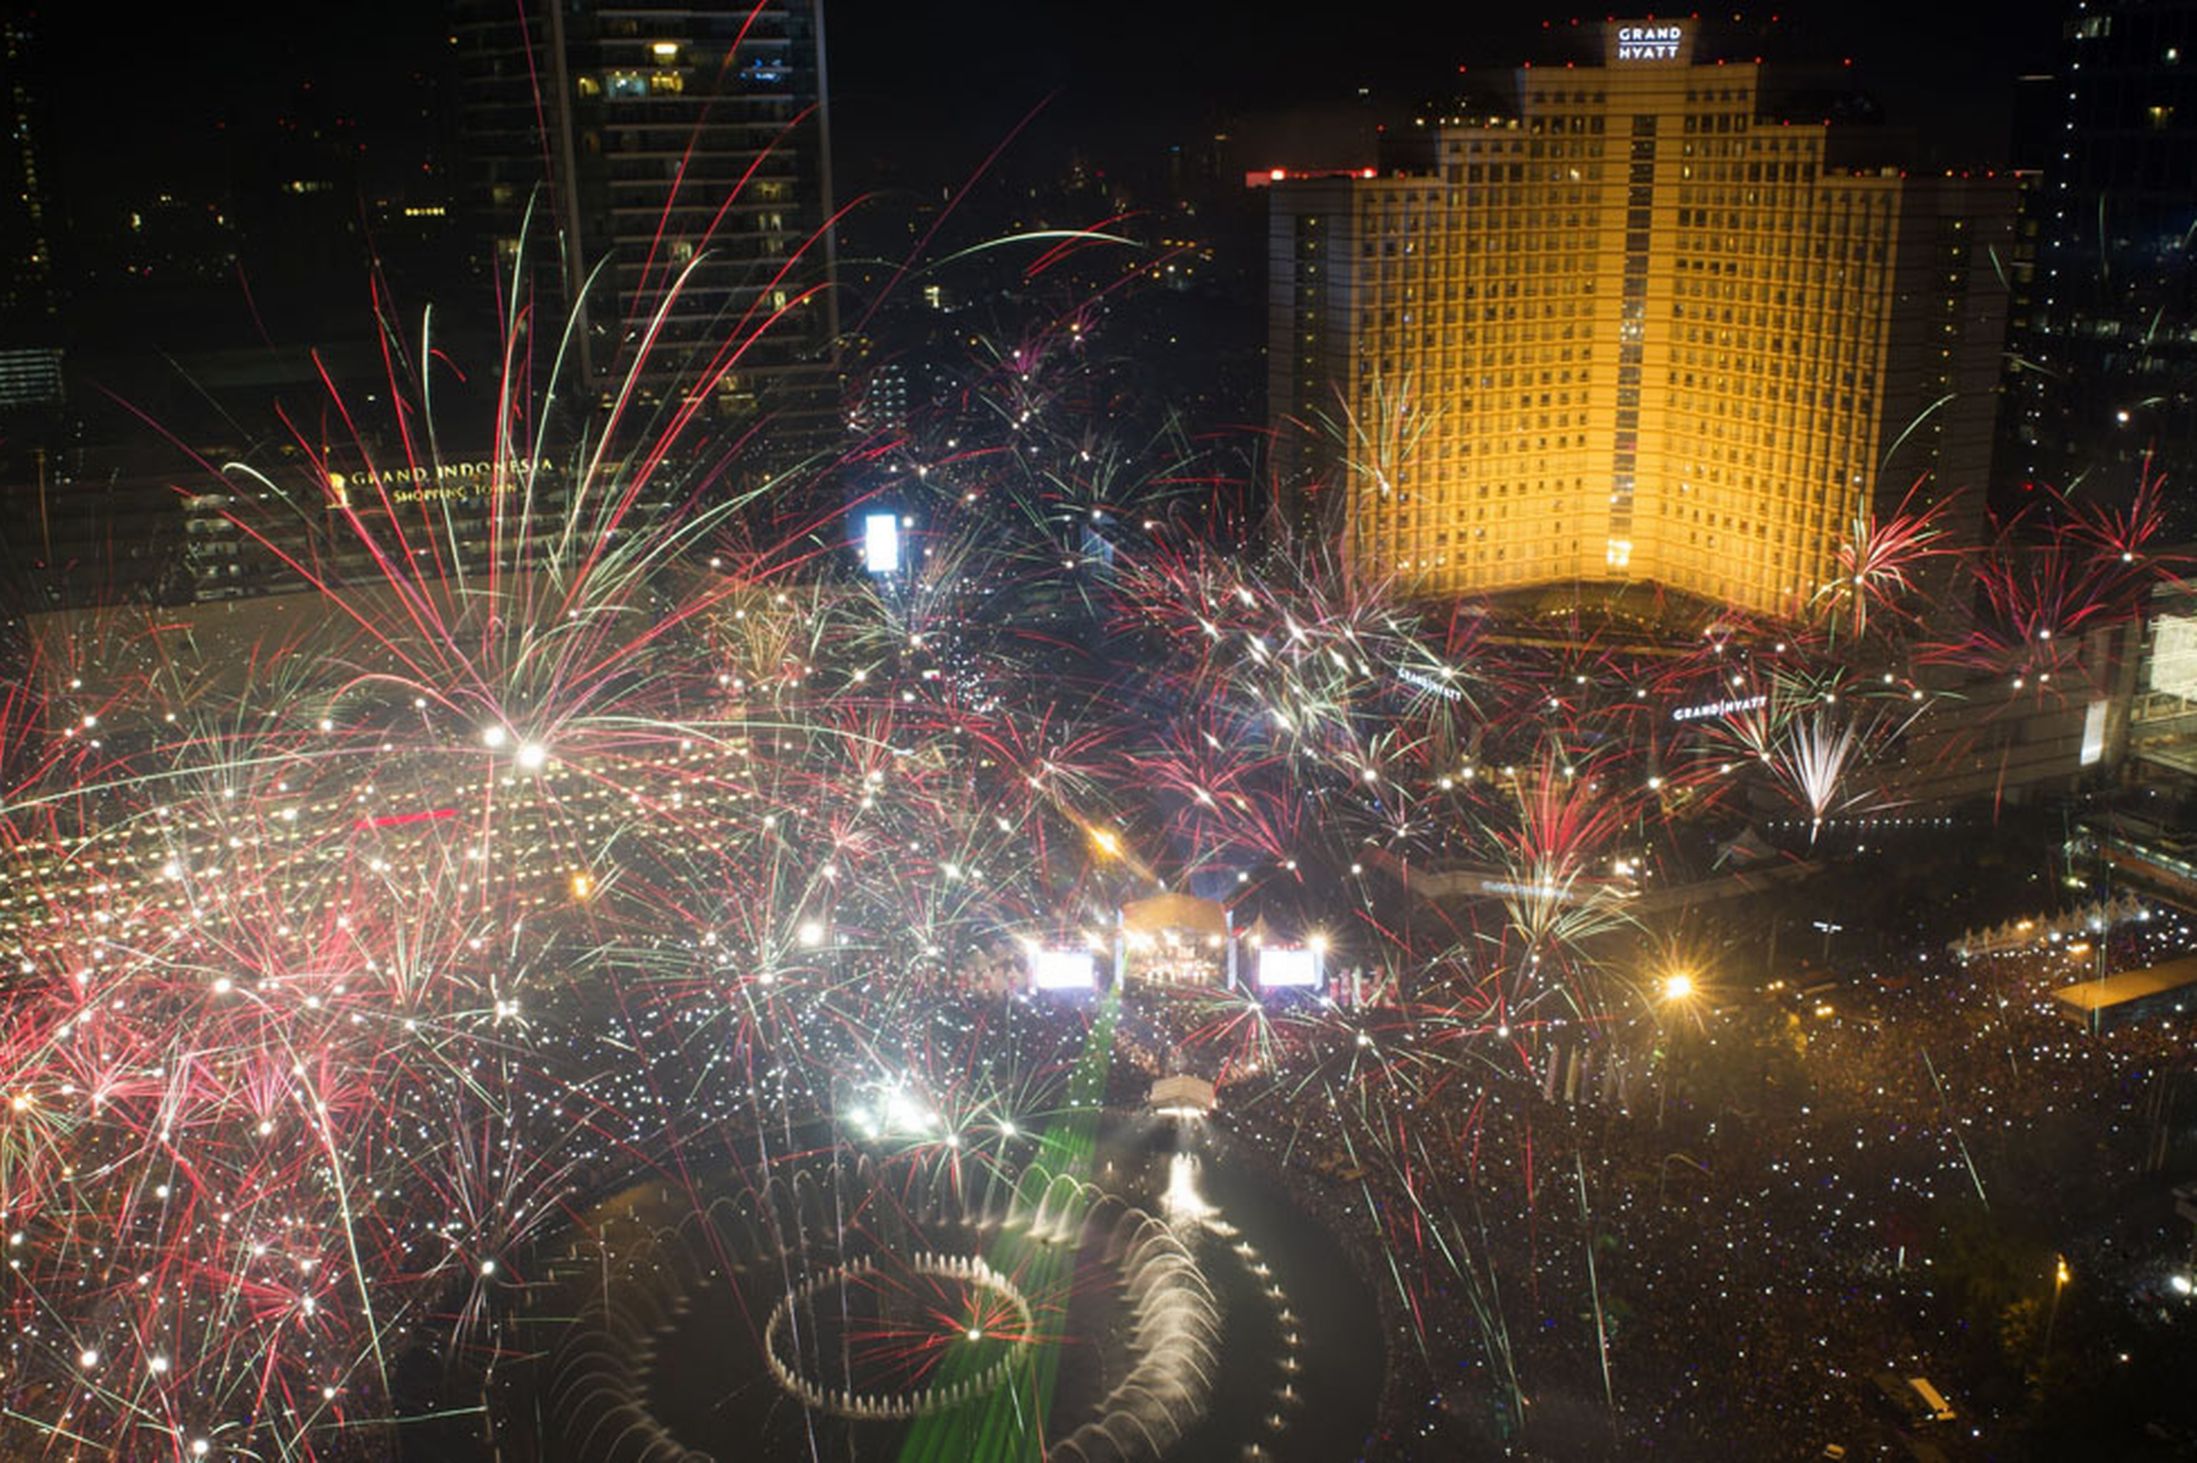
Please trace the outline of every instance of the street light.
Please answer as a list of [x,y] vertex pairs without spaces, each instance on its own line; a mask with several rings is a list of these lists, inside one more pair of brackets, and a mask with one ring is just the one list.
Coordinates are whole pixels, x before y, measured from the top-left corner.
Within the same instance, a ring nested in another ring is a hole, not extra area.
[[[1662,998],[1667,1004],[1687,1001],[1696,991],[1694,980],[1690,972],[1676,971],[1665,975],[1660,988]],[[1658,1084],[1657,1126],[1660,1131],[1664,1121],[1669,1085],[1668,1053]]]

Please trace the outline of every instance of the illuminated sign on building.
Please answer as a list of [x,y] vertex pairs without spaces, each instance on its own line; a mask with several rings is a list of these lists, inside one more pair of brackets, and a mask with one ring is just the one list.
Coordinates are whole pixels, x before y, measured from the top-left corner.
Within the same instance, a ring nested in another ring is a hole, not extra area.
[[889,574],[897,572],[900,566],[900,536],[898,515],[888,512],[872,512],[863,518],[864,569],[873,574]]
[[1033,990],[1088,990],[1096,986],[1096,966],[1094,956],[1086,949],[1048,949],[1032,950],[1030,957],[1030,983]]
[[1684,32],[1680,25],[1624,25],[1617,29],[1615,59],[1619,61],[1651,61],[1679,59]]
[[1398,668],[1397,677],[1406,683],[1429,693],[1451,701],[1461,700],[1463,693],[1455,686],[1442,683],[1424,672],[1411,668]]
[[1749,696],[1673,709],[1672,720],[1679,722],[1714,718],[1761,709],[1767,705],[1767,695],[1757,694]]
[[508,492],[537,474],[555,474],[558,466],[548,458],[510,458],[503,461],[476,460],[436,463],[354,473],[330,472],[327,481],[334,507],[349,508],[352,490],[362,488],[386,495],[391,503],[464,500]]

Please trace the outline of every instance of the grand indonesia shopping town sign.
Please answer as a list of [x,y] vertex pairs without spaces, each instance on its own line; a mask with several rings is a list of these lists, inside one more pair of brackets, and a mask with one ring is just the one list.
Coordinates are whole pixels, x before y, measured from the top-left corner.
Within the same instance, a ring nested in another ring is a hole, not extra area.
[[510,457],[503,460],[469,460],[406,465],[390,469],[369,469],[353,473],[330,472],[328,478],[332,500],[337,508],[352,506],[352,493],[364,490],[385,495],[391,503],[467,500],[506,493],[527,485],[531,477],[557,473],[558,465],[547,458]]

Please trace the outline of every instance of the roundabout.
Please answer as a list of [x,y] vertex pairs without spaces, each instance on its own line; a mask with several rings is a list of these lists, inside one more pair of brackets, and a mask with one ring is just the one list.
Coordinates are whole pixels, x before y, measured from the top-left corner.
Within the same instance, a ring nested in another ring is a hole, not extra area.
[[[848,1419],[871,1421],[908,1420],[965,1404],[999,1389],[1032,1343],[1035,1322],[1030,1304],[1019,1288],[980,1258],[922,1253],[896,1264],[883,1257],[854,1261],[805,1279],[772,1310],[762,1338],[765,1359],[781,1388],[810,1409]],[[971,1373],[953,1381],[920,1386],[906,1380],[932,1349],[958,1345],[984,1351]],[[913,1343],[916,1366],[892,1367],[887,1359],[896,1345]],[[819,1379],[809,1368],[836,1358],[842,1363],[828,1379]]]
[[1372,1298],[1342,1272],[1317,1225],[1287,1209],[1195,1121],[1095,1116],[1086,1178],[1029,1163],[1018,1173],[971,1171],[936,1155],[881,1155],[843,1147],[772,1165],[761,1182],[693,1203],[658,1185],[638,1185],[599,1204],[557,1257],[525,1320],[543,1359],[501,1388],[498,1409],[513,1437],[556,1463],[699,1463],[706,1459],[792,1456],[919,1463],[977,1463],[989,1459],[1328,1459],[1335,1428],[1362,1438],[1382,1371]]

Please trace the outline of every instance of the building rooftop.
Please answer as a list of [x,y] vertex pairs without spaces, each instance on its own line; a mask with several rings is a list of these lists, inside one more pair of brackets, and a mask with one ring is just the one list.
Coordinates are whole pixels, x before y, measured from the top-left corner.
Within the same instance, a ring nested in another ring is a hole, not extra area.
[[2085,1017],[2111,1011],[2132,1002],[2197,985],[2197,954],[2141,970],[2127,971],[2054,990],[2051,997],[2068,1008],[2070,1014],[2079,1013]]

